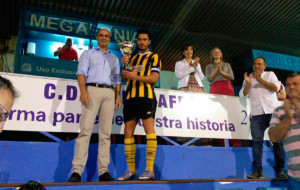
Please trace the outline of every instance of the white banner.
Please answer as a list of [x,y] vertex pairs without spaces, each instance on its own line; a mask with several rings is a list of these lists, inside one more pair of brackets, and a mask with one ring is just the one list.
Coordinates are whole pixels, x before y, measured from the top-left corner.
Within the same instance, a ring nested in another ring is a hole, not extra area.
[[[184,92],[171,90],[155,89],[155,91],[158,103],[155,121],[155,128],[157,135],[162,136],[202,137],[209,138],[242,139],[251,139],[249,119],[250,107],[249,100],[243,98],[227,96]],[[76,80],[59,79],[15,74],[0,73],[4,77],[10,79],[20,95],[16,100],[8,119],[3,130],[28,131],[67,132],[78,132],[81,109],[81,104],[79,100],[80,93],[78,85]],[[124,126],[122,108],[115,112],[114,116],[112,134],[123,134]],[[135,134],[145,135],[145,133],[140,121],[135,130]],[[95,125],[96,127],[98,122],[96,119]],[[95,126],[94,132],[98,132]]]

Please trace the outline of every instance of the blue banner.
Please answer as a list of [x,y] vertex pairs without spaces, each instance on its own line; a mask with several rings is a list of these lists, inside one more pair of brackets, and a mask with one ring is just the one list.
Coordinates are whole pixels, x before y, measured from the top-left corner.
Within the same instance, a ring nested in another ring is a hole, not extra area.
[[295,56],[293,56],[277,53],[266,51],[254,49],[252,49],[253,56],[254,60],[256,57],[263,57],[265,58],[267,63],[267,67],[285,70],[291,70],[289,71],[299,72],[300,70],[300,58]]
[[15,72],[19,73],[33,75],[44,76],[48,76],[60,78],[73,79],[77,79],[76,73],[77,69],[78,63],[77,61],[57,60],[46,58],[22,55],[21,57],[20,55],[20,64],[17,71]]

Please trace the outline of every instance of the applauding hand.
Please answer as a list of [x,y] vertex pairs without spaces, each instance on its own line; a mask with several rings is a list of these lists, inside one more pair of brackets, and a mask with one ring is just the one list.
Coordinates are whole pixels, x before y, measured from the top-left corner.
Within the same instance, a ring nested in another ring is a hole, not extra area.
[[252,76],[250,75],[249,77],[247,71],[245,74],[244,72],[244,78],[246,82],[248,85],[252,85]]
[[199,57],[195,57],[193,66],[196,68],[198,65],[200,61],[200,58]]

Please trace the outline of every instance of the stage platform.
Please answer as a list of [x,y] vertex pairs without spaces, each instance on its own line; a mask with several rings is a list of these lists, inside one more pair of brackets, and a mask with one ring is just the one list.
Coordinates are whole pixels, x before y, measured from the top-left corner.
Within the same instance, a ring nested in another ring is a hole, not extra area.
[[[257,180],[247,179],[193,179],[189,180],[167,180],[145,181],[129,181],[121,182],[123,181],[105,182],[92,182],[70,183],[43,183],[43,184],[47,190],[94,190],[98,189],[107,190],[131,190],[135,189],[150,190],[156,189],[163,190],[184,190],[182,189],[191,190],[209,190],[213,189],[220,190],[280,190],[286,190],[289,184],[287,180],[269,179],[261,179]],[[22,184],[0,184],[0,190],[11,190],[15,189]]]
[[[11,190],[30,180],[38,180],[49,189],[58,190],[62,189],[83,190],[87,189],[91,190],[96,189],[117,189],[124,190],[143,189],[178,190],[184,189],[188,190],[193,189],[225,189],[238,190],[242,189],[249,190],[262,190],[267,188],[277,190],[281,190],[288,186],[288,181],[281,181],[275,179],[273,151],[272,148],[264,148],[263,164],[264,170],[263,172],[266,179],[256,180],[252,180],[246,179],[246,175],[251,172],[252,152],[251,148],[235,147],[209,147],[187,146],[178,146],[158,145],[156,159],[154,169],[156,177],[154,181],[104,182],[95,182],[98,180],[97,167],[97,144],[91,143],[89,150],[89,156],[85,170],[82,175],[82,183],[66,183],[71,173],[72,162],[74,147],[74,141],[54,143],[44,142],[15,142],[1,141],[0,146],[0,190]],[[123,144],[112,144],[111,149],[111,161],[109,167],[110,172],[115,179],[127,170],[126,160]],[[146,161],[145,157],[146,153],[146,145],[137,145],[136,167],[138,176],[145,169]]]

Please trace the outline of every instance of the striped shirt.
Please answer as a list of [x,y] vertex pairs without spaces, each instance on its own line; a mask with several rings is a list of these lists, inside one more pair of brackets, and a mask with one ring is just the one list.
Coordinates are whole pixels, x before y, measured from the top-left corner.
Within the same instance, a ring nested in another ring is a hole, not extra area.
[[[286,135],[283,140],[284,147],[288,157],[288,166],[289,170],[288,171],[288,175],[295,179],[296,181],[300,182],[300,122],[299,124],[300,118],[300,114],[298,113],[294,113],[294,115],[291,126],[290,126],[288,131]],[[275,109],[272,115],[272,118],[270,123],[270,127],[273,127],[281,122],[286,116],[285,110],[284,110],[283,106],[280,106]]]
[[[148,52],[144,54],[137,54],[131,58],[130,62],[130,66],[133,67],[141,67],[142,69],[136,74],[139,76],[150,76],[152,72],[160,73],[161,65],[161,61],[159,58],[158,54],[152,52]],[[134,80],[129,80],[128,78],[127,82],[126,95],[126,99],[137,98],[143,98],[156,99],[154,91],[154,84],[151,84],[138,81]]]

